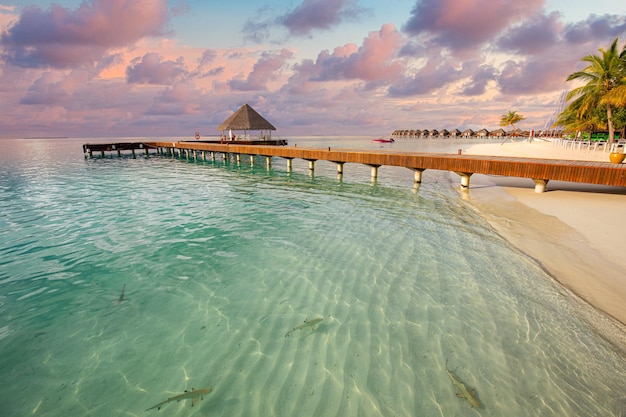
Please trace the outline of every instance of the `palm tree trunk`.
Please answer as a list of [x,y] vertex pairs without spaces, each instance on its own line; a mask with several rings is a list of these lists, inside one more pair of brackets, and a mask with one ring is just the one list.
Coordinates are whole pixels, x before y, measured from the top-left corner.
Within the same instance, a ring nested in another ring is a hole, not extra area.
[[607,104],[607,117],[608,123],[609,143],[614,143],[614,128],[612,120],[612,108],[610,104]]

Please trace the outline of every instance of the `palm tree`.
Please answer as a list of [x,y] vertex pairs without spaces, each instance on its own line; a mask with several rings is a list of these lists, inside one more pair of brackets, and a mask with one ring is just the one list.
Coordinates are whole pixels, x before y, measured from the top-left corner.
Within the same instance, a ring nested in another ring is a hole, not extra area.
[[512,126],[515,131],[515,123],[517,123],[525,119],[525,117],[517,113],[517,111],[513,111],[509,110],[507,114],[501,116],[500,125],[501,126]]
[[[508,113],[501,116],[500,125],[501,126],[512,126],[514,131],[515,131],[515,123],[517,123],[520,121],[525,119],[525,117],[517,113],[517,111],[513,111],[509,110]],[[508,138],[504,138],[506,139],[500,144],[502,145],[505,143]]]
[[568,132],[572,132],[576,138],[579,132],[589,132],[590,136],[596,129],[602,128],[606,128],[598,117],[598,112],[596,111],[585,114],[581,116],[578,116],[578,108],[569,105],[558,117],[558,118],[552,127],[562,126]]
[[568,107],[575,109],[577,118],[584,119],[597,107],[604,106],[607,116],[607,123],[610,143],[614,142],[614,128],[612,116],[614,106],[619,105],[620,95],[613,91],[618,87],[623,86],[626,75],[626,45],[620,54],[618,50],[618,38],[616,38],[608,50],[599,48],[600,55],[588,55],[582,58],[582,61],[588,63],[587,67],[570,75],[567,79],[568,81],[579,80],[586,82],[586,84],[576,88],[568,94],[567,99],[572,101]]

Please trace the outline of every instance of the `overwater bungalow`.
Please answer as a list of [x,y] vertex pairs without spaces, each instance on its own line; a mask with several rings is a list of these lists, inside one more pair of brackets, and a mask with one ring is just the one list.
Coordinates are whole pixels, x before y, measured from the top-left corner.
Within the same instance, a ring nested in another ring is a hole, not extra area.
[[501,128],[500,128],[490,132],[489,135],[491,137],[498,137],[498,138],[506,136],[506,132]]
[[438,137],[443,138],[449,137],[450,136],[450,132],[446,129],[442,129],[438,134]]
[[457,137],[461,136],[461,131],[458,129],[454,129],[454,130],[450,132],[450,136],[453,137]]
[[475,136],[475,132],[470,128],[469,128],[465,130],[461,133],[461,136],[465,138],[469,138]]
[[489,132],[488,130],[483,128],[475,133],[475,136],[481,138],[486,138],[489,136]]

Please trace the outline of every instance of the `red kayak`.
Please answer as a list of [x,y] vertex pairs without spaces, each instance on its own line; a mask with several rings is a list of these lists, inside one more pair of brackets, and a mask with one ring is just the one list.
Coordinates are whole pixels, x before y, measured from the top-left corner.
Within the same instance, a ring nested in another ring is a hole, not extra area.
[[396,141],[392,138],[388,139],[381,138],[376,139],[372,140],[372,142],[383,143],[392,143]]

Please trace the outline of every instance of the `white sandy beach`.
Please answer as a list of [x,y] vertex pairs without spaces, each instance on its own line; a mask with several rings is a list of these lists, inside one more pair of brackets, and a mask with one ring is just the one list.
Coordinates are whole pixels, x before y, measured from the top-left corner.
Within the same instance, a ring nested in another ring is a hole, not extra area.
[[[564,286],[594,307],[626,325],[626,255],[624,247],[623,226],[626,210],[626,188],[598,186],[560,182],[549,182],[545,193],[535,193],[532,180],[480,175],[473,175],[468,198],[486,217],[496,230],[521,250],[537,260]],[[608,153],[601,151],[590,151],[574,149],[564,149],[549,142],[537,141],[531,143],[479,144],[464,150],[467,154],[577,160],[608,161]]]

